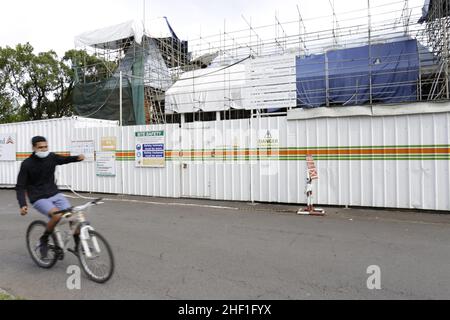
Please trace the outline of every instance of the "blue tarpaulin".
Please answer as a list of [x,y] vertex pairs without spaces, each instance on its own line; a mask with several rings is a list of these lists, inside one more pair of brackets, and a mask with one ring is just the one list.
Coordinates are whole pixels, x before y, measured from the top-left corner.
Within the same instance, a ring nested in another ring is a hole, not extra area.
[[296,69],[297,77],[297,95],[299,107],[317,107],[329,105],[360,105],[370,102],[370,81],[372,85],[372,103],[392,103],[417,101],[417,84],[419,73],[419,59],[416,39],[389,43],[345,49],[332,50],[320,55],[314,55],[301,58],[297,57]]

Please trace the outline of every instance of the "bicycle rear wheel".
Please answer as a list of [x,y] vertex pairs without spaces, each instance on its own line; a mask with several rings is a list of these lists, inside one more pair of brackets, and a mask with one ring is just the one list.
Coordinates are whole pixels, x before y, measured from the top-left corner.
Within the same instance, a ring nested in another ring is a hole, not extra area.
[[40,221],[33,221],[29,226],[26,233],[26,243],[28,251],[32,259],[39,267],[48,269],[54,266],[58,259],[58,253],[56,249],[57,245],[55,244],[57,243],[55,235],[53,234],[49,237],[48,244],[48,251],[46,259],[42,257],[40,251],[41,244],[40,243],[40,238],[44,233],[47,227],[47,223]]
[[[87,257],[82,246],[81,241],[78,247],[78,256],[83,270],[91,281],[99,283],[104,283],[110,279],[113,274],[115,265],[112,251],[106,239],[99,233],[91,230],[89,233],[89,238],[87,243],[93,257]],[[97,251],[94,241],[97,241],[99,250]]]

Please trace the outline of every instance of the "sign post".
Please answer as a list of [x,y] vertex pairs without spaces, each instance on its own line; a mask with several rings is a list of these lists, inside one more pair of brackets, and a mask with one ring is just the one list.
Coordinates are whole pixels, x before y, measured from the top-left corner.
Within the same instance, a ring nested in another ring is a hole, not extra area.
[[306,176],[306,183],[305,192],[307,199],[307,207],[303,209],[298,210],[297,214],[302,215],[324,216],[325,212],[322,208],[314,208],[313,203],[313,191],[312,184],[313,180],[317,180],[318,178],[317,170],[313,159],[312,155],[307,155],[306,158],[307,165]]

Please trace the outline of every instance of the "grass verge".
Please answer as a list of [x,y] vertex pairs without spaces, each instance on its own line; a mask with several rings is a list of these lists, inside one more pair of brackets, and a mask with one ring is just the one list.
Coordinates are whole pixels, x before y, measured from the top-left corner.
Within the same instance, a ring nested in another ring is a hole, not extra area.
[[1,289],[0,290],[0,300],[25,300],[25,299],[17,297],[15,297],[11,295],[5,291]]

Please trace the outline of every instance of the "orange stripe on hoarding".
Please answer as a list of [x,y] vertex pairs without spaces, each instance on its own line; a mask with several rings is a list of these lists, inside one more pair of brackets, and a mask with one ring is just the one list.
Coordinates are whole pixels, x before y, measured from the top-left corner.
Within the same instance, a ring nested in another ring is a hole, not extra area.
[[[166,157],[170,158],[179,157],[187,158],[194,157],[209,157],[213,158],[230,157],[256,156],[291,157],[297,156],[301,157],[309,154],[313,156],[330,156],[361,155],[361,156],[380,155],[450,155],[450,149],[447,145],[446,147],[423,147],[425,148],[415,147],[411,148],[405,147],[395,148],[391,147],[387,148],[359,148],[337,149],[335,148],[327,149],[269,149],[263,148],[263,149],[219,150],[186,151],[166,150]],[[116,157],[120,158],[135,157],[135,151],[121,151],[116,153]],[[32,153],[25,153],[16,153],[16,158],[21,160],[29,157]],[[58,155],[69,156],[70,152],[56,152]]]
[[399,154],[450,154],[450,148],[400,148],[398,149],[390,148],[388,149],[334,149],[312,150],[277,150],[279,149],[271,150],[266,150],[264,149],[260,150],[226,151],[219,150],[215,151],[166,151],[166,156],[194,157],[209,156],[213,157],[234,156],[305,156],[309,154],[314,155],[376,155]]
[[312,150],[285,150],[279,151],[280,155],[305,155],[309,154],[314,155],[361,155],[384,154],[450,154],[450,148],[403,148],[395,149],[391,148],[389,149],[334,149]]

